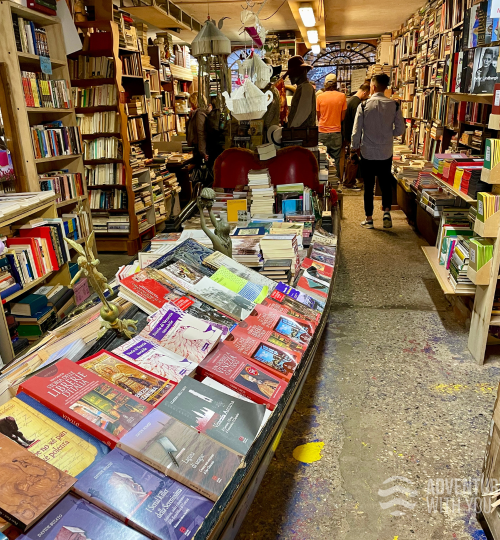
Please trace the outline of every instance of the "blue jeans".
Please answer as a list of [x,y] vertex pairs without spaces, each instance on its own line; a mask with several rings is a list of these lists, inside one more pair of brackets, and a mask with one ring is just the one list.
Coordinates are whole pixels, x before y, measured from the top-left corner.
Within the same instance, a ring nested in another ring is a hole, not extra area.
[[319,132],[319,142],[326,146],[328,154],[334,159],[337,171],[337,176],[341,177],[340,176],[340,160],[342,145],[342,132],[324,133]]

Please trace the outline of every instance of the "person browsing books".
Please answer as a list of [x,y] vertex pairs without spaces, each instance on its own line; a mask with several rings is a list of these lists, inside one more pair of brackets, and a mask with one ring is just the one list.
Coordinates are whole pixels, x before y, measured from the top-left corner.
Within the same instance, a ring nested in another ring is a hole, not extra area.
[[326,146],[328,154],[334,159],[338,177],[340,174],[340,160],[342,145],[342,121],[345,117],[347,106],[346,98],[345,94],[337,91],[337,78],[335,74],[331,73],[325,77],[325,91],[316,97],[316,108],[318,121],[319,141]]
[[[346,146],[346,156],[349,156],[349,152],[354,122],[359,105],[370,97],[370,82],[364,82],[359,88],[357,92],[348,101],[344,120],[342,124],[343,130],[343,134],[344,146]],[[345,166],[345,176],[343,186],[348,189],[352,189],[356,188],[356,181],[358,169],[358,163],[350,160],[348,160]]]
[[354,123],[351,142],[351,152],[361,156],[361,175],[365,182],[364,203],[366,219],[361,223],[361,227],[373,229],[373,201],[375,180],[377,176],[382,193],[382,203],[384,211],[383,220],[384,229],[392,227],[392,221],[390,212],[392,204],[392,183],[395,181],[391,171],[393,151],[393,138],[402,135],[406,129],[399,103],[387,98],[384,93],[389,84],[389,77],[385,74],[378,74],[371,78],[370,88],[372,96],[369,100],[358,107]]

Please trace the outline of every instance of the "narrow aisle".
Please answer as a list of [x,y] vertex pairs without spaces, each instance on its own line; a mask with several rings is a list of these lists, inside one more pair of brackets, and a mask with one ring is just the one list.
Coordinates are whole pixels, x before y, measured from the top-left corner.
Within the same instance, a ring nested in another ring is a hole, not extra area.
[[[408,225],[402,212],[393,212],[393,229],[383,230],[380,210],[375,213],[375,230],[363,230],[359,224],[364,216],[361,196],[346,196],[339,271],[335,288],[335,299],[327,328],[302,394],[237,539],[331,540],[408,540],[485,538],[474,516],[474,481],[479,480],[492,411],[500,375],[499,363],[491,363],[486,367],[476,365],[467,349],[467,331],[458,324],[419,246],[426,245]],[[323,441],[322,460],[307,464],[296,461],[292,454],[297,446],[314,441]],[[463,493],[464,478],[472,482],[472,493]],[[390,489],[398,485],[405,487],[405,494]],[[387,507],[398,497],[404,503]],[[395,475],[405,478],[384,483]],[[395,510],[405,515],[392,516]]]

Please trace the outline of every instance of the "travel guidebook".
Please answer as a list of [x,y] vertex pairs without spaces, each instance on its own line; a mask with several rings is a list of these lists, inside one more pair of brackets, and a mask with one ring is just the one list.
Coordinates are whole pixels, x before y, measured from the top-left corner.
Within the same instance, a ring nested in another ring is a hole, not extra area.
[[[116,447],[100,462],[88,470],[73,488],[76,493],[148,537],[157,540],[188,540],[194,535],[213,506],[213,502]],[[120,536],[112,540],[121,540]]]
[[216,501],[240,465],[240,457],[205,435],[169,416],[155,409],[119,442],[119,447],[137,458],[170,477],[210,499]]
[[226,345],[222,345],[213,352],[200,364],[198,371],[201,376],[209,377],[228,387],[256,403],[264,404],[270,411],[274,409],[287,386],[286,382],[254,362],[248,360]]
[[87,501],[68,494],[49,512],[28,531],[25,535],[21,535],[17,540],[140,540],[144,540],[146,536],[130,528]]
[[120,439],[154,408],[152,406],[67,359],[63,359],[28,379],[20,385],[19,392],[23,392],[32,397],[44,405],[113,448]]
[[265,406],[244,401],[208,387],[193,379],[187,378],[178,384],[174,391],[161,403],[158,409],[217,441],[229,449],[241,455],[245,456],[259,431],[265,411]]
[[106,351],[100,351],[99,353],[76,362],[80,365],[142,400],[146,402],[154,407],[158,405],[174,387],[176,383],[170,381],[138,367]]
[[78,477],[84,470],[109,452],[109,448],[101,442],[81,429],[75,426],[24,393],[20,393],[0,407],[0,433],[4,434],[33,454],[62,471],[74,477]]
[[23,531],[27,530],[34,524],[67,493],[77,480],[33,454],[10,438],[0,434],[0,516]]
[[193,376],[197,363],[187,359],[169,350],[143,338],[140,336],[136,336],[118,347],[111,352],[150,372],[176,383],[186,376]]
[[196,318],[178,309],[174,306],[167,305],[152,316],[139,335],[146,340],[151,341],[177,354],[194,362],[199,363],[217,344],[221,337],[222,331],[211,323]]

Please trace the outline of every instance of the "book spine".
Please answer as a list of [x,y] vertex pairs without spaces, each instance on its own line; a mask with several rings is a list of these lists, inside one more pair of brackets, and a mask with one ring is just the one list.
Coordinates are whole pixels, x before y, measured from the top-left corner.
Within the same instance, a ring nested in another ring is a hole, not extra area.
[[2,508],[0,506],[0,517],[3,518],[9,523],[17,527],[23,531],[25,531],[28,527],[27,525],[11,514]]

